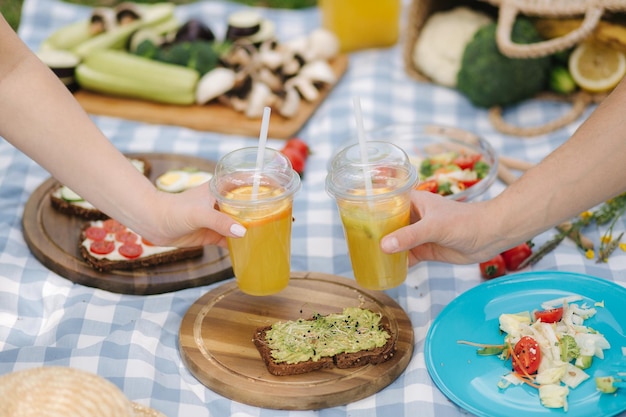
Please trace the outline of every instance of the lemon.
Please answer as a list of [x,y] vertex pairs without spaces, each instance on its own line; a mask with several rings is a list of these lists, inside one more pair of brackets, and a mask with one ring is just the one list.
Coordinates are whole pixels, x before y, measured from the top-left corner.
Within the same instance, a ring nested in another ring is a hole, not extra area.
[[579,87],[590,92],[605,92],[611,90],[619,83],[626,73],[626,56],[624,53],[593,42],[585,42],[578,45],[571,54],[568,62],[570,74]]

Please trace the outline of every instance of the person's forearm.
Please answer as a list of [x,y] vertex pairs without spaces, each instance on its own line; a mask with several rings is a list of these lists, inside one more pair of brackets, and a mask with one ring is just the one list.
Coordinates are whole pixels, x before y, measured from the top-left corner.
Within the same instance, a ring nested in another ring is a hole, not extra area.
[[[128,224],[137,223],[142,215],[139,207],[133,206],[131,211],[122,211],[119,202],[126,199],[141,201],[150,204],[155,195],[154,187],[145,177],[138,175],[136,170],[101,133],[62,83],[19,41],[10,39],[15,34],[7,32],[5,26],[0,28],[0,35],[5,38],[0,41],[0,96],[0,135],[40,164],[62,183],[66,184],[101,210]],[[101,165],[102,169],[94,170],[93,165]],[[0,25],[7,25],[3,20]]]
[[548,156],[538,165],[525,173],[522,177],[492,201],[493,210],[498,216],[503,239],[517,242],[521,242],[608,199],[626,191],[626,178],[623,171],[626,166],[626,118],[623,113],[626,106],[626,84],[622,83],[581,126],[569,140]]

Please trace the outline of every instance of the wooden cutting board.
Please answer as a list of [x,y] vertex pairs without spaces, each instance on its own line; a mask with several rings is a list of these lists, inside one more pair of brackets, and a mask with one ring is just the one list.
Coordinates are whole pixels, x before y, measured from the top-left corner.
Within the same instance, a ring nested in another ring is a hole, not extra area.
[[[362,289],[351,279],[320,273],[292,272],[289,286],[276,295],[261,297],[247,295],[238,290],[236,282],[228,282],[209,292],[196,301],[183,317],[179,334],[179,344],[183,361],[192,374],[212,391],[236,401],[263,408],[299,410],[310,410],[338,406],[359,400],[377,392],[393,382],[407,367],[413,352],[413,328],[408,316],[396,302],[384,293]],[[252,340],[255,329],[281,321],[309,318],[315,313],[326,314],[340,312],[346,307],[363,307],[382,314],[384,323],[389,325],[396,341],[397,353],[389,360],[381,364],[349,369],[327,369],[300,375],[286,376],[274,376],[268,372]]]
[[[260,133],[261,119],[252,119],[224,105],[214,102],[203,106],[198,105],[184,106],[163,104],[141,100],[110,96],[100,94],[84,90],[79,90],[73,95],[88,113],[116,117],[149,123],[180,126],[202,131],[211,131],[228,134],[234,134],[257,137]],[[327,86],[321,89],[319,98],[313,102],[301,101],[300,108],[297,114],[291,118],[282,117],[276,112],[272,112],[268,133],[269,138],[282,139],[288,139],[296,135],[331,91],[332,86]],[[338,81],[348,68],[348,55],[341,55],[330,62]]]
[[[50,193],[60,185],[54,178],[50,178],[40,185],[31,195],[25,206],[22,222],[25,241],[36,258],[51,270],[72,281],[84,285],[118,293],[133,294],[156,294],[209,284],[233,277],[228,251],[216,246],[205,246],[203,257],[159,266],[128,271],[97,272],[79,254],[79,241],[80,229],[86,220],[63,214],[52,208],[49,199]],[[128,154],[127,157],[139,157],[147,159],[153,165],[150,177],[152,181],[169,169],[193,166],[205,171],[213,172],[215,167],[214,162],[191,156],[153,153],[155,154]]]

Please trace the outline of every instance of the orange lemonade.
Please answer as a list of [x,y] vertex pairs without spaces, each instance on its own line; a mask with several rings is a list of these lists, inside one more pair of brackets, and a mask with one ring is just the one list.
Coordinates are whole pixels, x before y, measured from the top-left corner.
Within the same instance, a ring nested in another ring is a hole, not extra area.
[[[248,229],[243,238],[229,238],[228,243],[232,265],[238,286],[243,292],[253,295],[269,295],[280,291],[287,286],[290,278],[290,242],[292,219],[292,202],[291,197],[267,202],[259,201],[259,204],[246,208],[225,203],[220,203],[220,210],[230,215]],[[245,185],[230,191],[227,197],[231,200],[248,201],[252,200],[252,185]],[[269,196],[277,196],[285,192],[282,188],[274,188],[263,185],[259,187],[258,195]]]
[[397,42],[399,34],[399,23],[401,8],[401,0],[320,0],[319,5],[321,12],[323,26],[336,34],[339,39],[341,52],[346,52],[360,49],[391,46]]
[[394,254],[384,254],[380,248],[380,240],[387,234],[409,224],[410,218],[409,201],[407,197],[401,196],[397,196],[381,201],[370,201],[371,209],[367,207],[368,202],[338,201],[340,212],[348,246],[352,266],[357,283],[364,288],[379,290],[388,289],[400,285],[406,278],[408,270],[408,255],[406,251]]

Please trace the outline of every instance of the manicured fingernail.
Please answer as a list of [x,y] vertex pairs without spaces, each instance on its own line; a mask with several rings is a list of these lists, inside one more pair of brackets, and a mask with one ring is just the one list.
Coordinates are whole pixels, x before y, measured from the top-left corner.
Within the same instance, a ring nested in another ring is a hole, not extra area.
[[246,228],[239,224],[234,223],[230,228],[230,232],[235,236],[238,237],[242,237],[244,236],[246,232]]
[[381,244],[384,251],[389,252],[394,252],[399,248],[399,244],[398,240],[394,237],[387,237],[382,240]]

